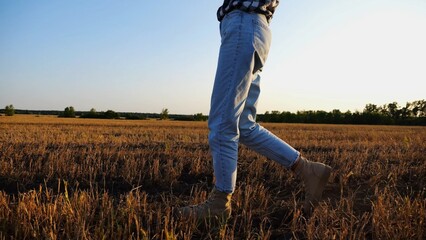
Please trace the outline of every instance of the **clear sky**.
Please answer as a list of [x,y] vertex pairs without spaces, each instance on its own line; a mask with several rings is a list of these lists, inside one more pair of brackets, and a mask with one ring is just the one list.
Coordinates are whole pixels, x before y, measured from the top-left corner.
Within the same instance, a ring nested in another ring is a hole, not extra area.
[[[87,111],[93,108],[99,111],[159,112],[165,107],[173,114],[208,113],[220,41],[216,11],[222,0],[173,0],[153,1],[131,0],[63,0],[1,0],[0,5],[0,108],[12,103],[16,109],[62,110],[68,106],[74,106],[75,110]],[[426,0],[282,0],[271,24],[273,35],[271,51],[262,75],[262,91],[259,104],[259,113],[274,110],[282,111],[313,110],[363,110],[366,103],[383,104],[395,101],[403,105],[408,101],[426,99]]]

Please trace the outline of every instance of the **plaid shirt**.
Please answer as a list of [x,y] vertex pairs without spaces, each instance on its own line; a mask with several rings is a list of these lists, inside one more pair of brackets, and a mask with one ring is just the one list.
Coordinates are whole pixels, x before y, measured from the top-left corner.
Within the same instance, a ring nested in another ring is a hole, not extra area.
[[218,9],[217,13],[217,17],[220,22],[226,14],[236,9],[249,12],[254,12],[264,14],[267,18],[269,22],[275,10],[279,3],[279,0],[224,0],[223,5]]

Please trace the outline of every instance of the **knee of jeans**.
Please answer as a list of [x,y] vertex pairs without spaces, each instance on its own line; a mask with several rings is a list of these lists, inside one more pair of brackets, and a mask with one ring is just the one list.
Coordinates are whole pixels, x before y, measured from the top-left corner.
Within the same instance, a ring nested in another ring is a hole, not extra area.
[[256,129],[257,128],[257,124],[254,124],[250,126],[241,126],[239,130],[240,130],[240,137],[241,141],[244,141],[250,139],[253,133]]
[[212,130],[211,128],[208,138],[210,143],[230,142],[238,142],[240,138],[240,131],[237,129],[226,129],[221,131],[217,130]]

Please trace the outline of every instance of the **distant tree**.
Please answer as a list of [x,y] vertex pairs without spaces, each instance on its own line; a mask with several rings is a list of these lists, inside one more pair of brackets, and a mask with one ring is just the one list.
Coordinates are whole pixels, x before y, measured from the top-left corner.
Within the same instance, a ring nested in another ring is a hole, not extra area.
[[104,117],[108,119],[116,119],[120,117],[119,114],[112,110],[108,110],[104,113]]
[[145,120],[147,118],[144,114],[138,113],[128,113],[121,116],[126,118],[124,119],[135,120]]
[[403,119],[411,116],[412,114],[411,103],[407,102],[405,107],[403,107],[399,110],[401,118],[403,118]]
[[367,104],[364,109],[363,112],[364,113],[370,113],[372,114],[379,113],[379,107],[378,109],[377,105],[373,104]]
[[417,100],[419,101],[414,101],[412,104],[412,111],[414,116],[421,117],[426,117],[426,101],[424,100]]
[[274,110],[269,114],[269,121],[272,122],[281,122],[280,117],[280,111]]
[[343,119],[343,115],[341,111],[338,109],[334,109],[333,111],[332,109],[331,116],[331,120],[332,118],[331,122],[334,123],[341,123],[342,119]]
[[259,116],[258,115],[258,120],[264,122],[271,122],[271,118],[270,114],[271,115],[269,111],[266,111],[263,115]]
[[160,117],[161,120],[165,120],[169,118],[169,112],[167,108],[163,108],[161,112]]
[[353,122],[352,116],[352,112],[349,110],[347,110],[344,114],[343,112],[344,123],[349,124]]
[[66,107],[64,110],[63,117],[70,118],[75,118],[75,111],[73,107],[71,105],[70,107]]
[[281,122],[295,122],[296,120],[296,115],[288,111],[283,111],[282,113],[281,111],[280,118]]
[[89,112],[88,113],[84,113],[79,117],[82,118],[102,118],[103,116],[99,114],[96,110],[97,109],[91,108]]
[[98,117],[99,114],[97,112],[95,108],[91,108],[88,114],[87,114],[89,118],[94,118]]
[[383,104],[385,105],[379,107],[378,110],[379,108],[379,114],[381,114],[381,115],[390,117],[391,115],[388,109],[388,105],[387,104]]
[[426,117],[426,101],[424,100],[420,100],[418,101],[419,105],[420,113],[421,111],[420,117]]
[[197,121],[205,121],[207,120],[207,116],[204,116],[202,113],[198,113],[194,115],[194,120]]
[[5,107],[5,115],[8,116],[13,116],[15,114],[15,110],[13,105],[9,105]]
[[387,104],[387,108],[389,113],[391,117],[395,119],[399,118],[400,114],[399,107],[397,102],[394,102]]

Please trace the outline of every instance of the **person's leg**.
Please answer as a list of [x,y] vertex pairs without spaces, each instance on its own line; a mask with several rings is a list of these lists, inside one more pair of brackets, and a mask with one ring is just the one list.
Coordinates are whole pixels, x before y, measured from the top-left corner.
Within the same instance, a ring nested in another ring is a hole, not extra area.
[[[209,144],[213,159],[213,164],[215,179],[215,187],[206,202],[198,205],[183,208],[179,211],[183,217],[193,216],[200,221],[208,217],[221,217],[229,218],[231,211],[230,198],[235,188],[237,169],[240,115],[242,114],[253,78],[254,73],[258,71],[265,60],[269,50],[270,34],[265,16],[236,10],[227,15],[221,22],[221,33],[222,41],[219,54],[218,65],[212,95],[208,125],[210,130],[209,135]],[[263,28],[263,32],[256,30],[260,24]]]
[[260,76],[257,75],[251,85],[243,112],[240,118],[240,141],[251,149],[279,163],[288,169],[291,169],[303,182],[305,186],[305,200],[303,206],[303,211],[309,216],[314,207],[320,199],[331,172],[331,168],[321,163],[309,161],[300,155],[300,153],[288,144],[261,126],[256,121],[256,111],[257,103],[260,92]]
[[219,191],[230,193],[234,191],[235,187],[237,172],[238,144],[240,139],[239,124],[241,115],[245,106],[250,87],[252,83],[254,75],[262,66],[268,53],[270,44],[270,33],[265,16],[255,14],[251,14],[240,11],[234,11],[227,15],[223,21],[221,26],[222,36],[222,43],[220,51],[219,60],[211,101],[211,107],[209,117],[209,143],[213,159],[214,173],[216,181],[215,186]]
[[282,165],[289,170],[301,154],[291,146],[261,126],[256,121],[257,104],[260,91],[260,75],[256,74],[255,80],[251,84],[246,104],[240,119],[240,142],[242,143],[251,149]]
[[321,163],[313,162],[309,161],[301,156],[299,152],[282,140],[261,126],[256,121],[256,110],[258,99],[260,92],[260,76],[257,75],[251,85],[243,112],[240,118],[240,141],[251,149],[279,163],[288,169],[290,169],[304,182],[305,188],[305,200],[303,206],[303,211],[308,215],[312,212],[313,208],[320,199],[324,188],[327,182],[331,172],[331,168]]

